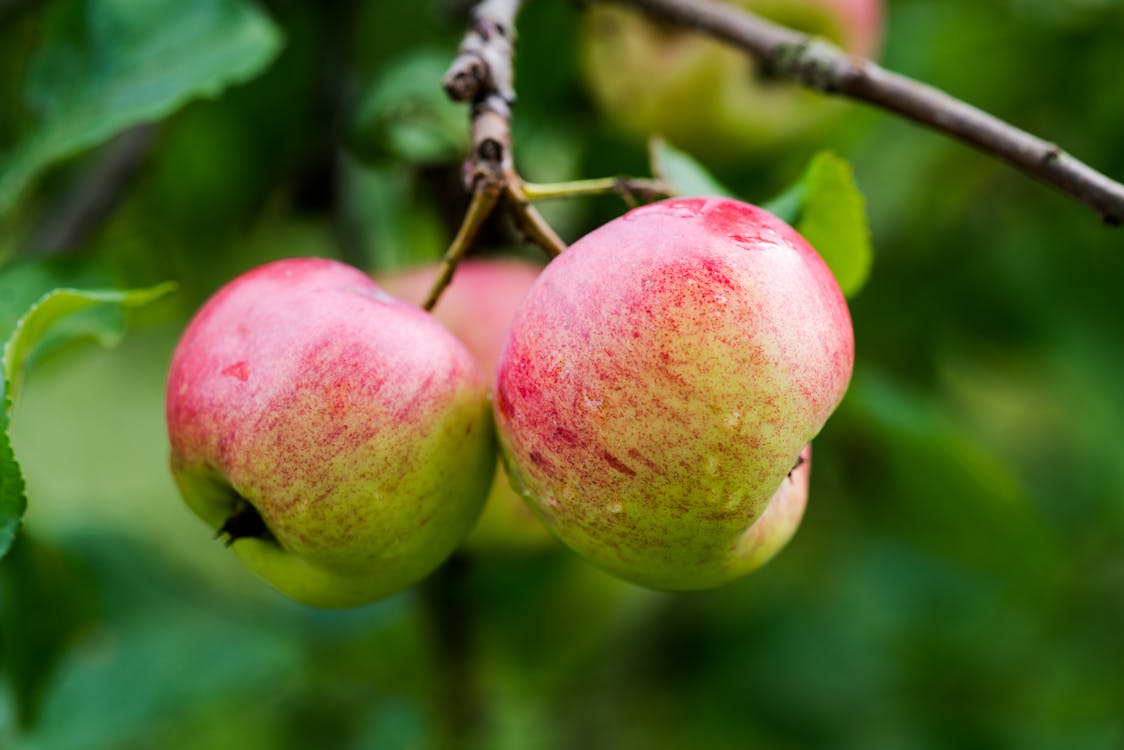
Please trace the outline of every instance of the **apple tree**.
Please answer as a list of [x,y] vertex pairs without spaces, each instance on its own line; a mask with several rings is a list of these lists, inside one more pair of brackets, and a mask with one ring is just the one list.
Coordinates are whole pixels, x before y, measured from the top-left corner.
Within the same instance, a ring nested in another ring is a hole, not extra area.
[[143,748],[1119,747],[1124,740],[1124,466],[1117,447],[1124,424],[1121,220],[1124,216],[1123,4],[1117,0],[425,0],[409,3],[272,0],[0,0],[0,748],[47,750]]

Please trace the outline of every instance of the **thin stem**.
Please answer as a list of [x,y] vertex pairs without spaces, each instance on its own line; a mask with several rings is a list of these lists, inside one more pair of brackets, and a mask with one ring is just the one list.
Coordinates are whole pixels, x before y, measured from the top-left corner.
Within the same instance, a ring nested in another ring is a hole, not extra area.
[[523,190],[522,182],[514,175],[510,175],[505,185],[505,195],[508,207],[512,210],[513,217],[521,229],[531,241],[540,246],[550,258],[556,257],[566,250],[566,244],[555,232],[538,211],[530,203]]
[[544,184],[538,183],[522,182],[523,192],[527,200],[532,202],[542,200],[603,195],[618,195],[626,200],[639,198],[645,200],[669,196],[674,192],[670,186],[661,180],[623,177],[608,177]]
[[871,61],[859,59],[823,41],[812,38],[732,6],[705,0],[596,0],[633,6],[657,18],[704,33],[735,46],[755,57],[769,75],[792,80],[827,94],[840,95],[871,104],[953,137],[1003,161],[1081,201],[1098,213],[1107,225],[1119,225],[1124,218],[1124,186],[1062,151],[1057,145],[1041,139],[926,84],[886,70]]
[[447,250],[442,260],[438,275],[423,305],[424,310],[432,311],[444,290],[451,281],[457,265],[468,250],[484,222],[491,213],[498,201],[498,195],[494,190],[481,187],[474,191],[469,207],[454,239]]

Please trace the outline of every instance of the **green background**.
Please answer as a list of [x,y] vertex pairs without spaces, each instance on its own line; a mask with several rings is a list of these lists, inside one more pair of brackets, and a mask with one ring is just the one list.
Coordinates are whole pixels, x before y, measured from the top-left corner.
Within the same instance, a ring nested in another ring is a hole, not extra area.
[[[111,351],[83,342],[42,353],[12,410],[12,442],[27,481],[26,527],[0,569],[0,748],[283,748],[1121,748],[1124,737],[1124,238],[1079,204],[951,141],[874,110],[855,107],[825,136],[745,161],[707,165],[744,199],[764,202],[797,178],[812,154],[828,146],[852,161],[869,213],[875,256],[869,283],[851,302],[857,338],[856,374],[845,402],[817,440],[809,509],[796,539],[763,570],[717,592],[658,595],[614,581],[562,551],[522,558],[463,556],[418,588],[354,612],[320,612],[288,602],[251,577],[180,503],[168,473],[161,392],[171,350],[190,313],[222,282],[264,260],[307,253],[337,257],[373,271],[439,255],[466,206],[459,182],[466,113],[443,100],[437,83],[462,34],[461,2],[154,2],[0,2],[0,311],[5,325],[52,284],[139,287],[175,280],[178,293],[129,314],[129,335]],[[900,0],[891,3],[882,61],[1052,140],[1110,175],[1124,178],[1124,3],[1108,0]],[[592,108],[577,69],[578,7],[561,0],[534,0],[521,18],[514,148],[521,173],[537,181],[647,172],[644,151]],[[142,163],[111,216],[68,248],[36,244],[69,196],[106,154],[115,119],[156,122]],[[610,198],[547,205],[547,217],[568,241],[624,210]],[[497,221],[476,252],[528,254]],[[16,189],[22,162],[48,153],[52,165]]]

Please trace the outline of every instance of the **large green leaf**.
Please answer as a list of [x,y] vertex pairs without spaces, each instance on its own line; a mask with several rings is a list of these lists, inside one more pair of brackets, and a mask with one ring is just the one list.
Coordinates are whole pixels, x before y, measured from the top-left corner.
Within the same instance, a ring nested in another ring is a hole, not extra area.
[[791,188],[763,206],[794,226],[820,254],[831,269],[845,295],[850,298],[859,291],[868,277],[873,255],[863,196],[855,184],[851,164],[831,152],[821,152],[812,159],[802,177]]
[[0,156],[0,214],[10,211],[35,177],[48,166],[98,144],[133,125],[160,119],[195,97],[216,95],[226,87],[252,78],[270,63],[281,47],[281,34],[272,21],[253,5],[237,0],[148,0],[142,3],[125,0],[65,0],[50,15],[43,43],[29,63],[24,93],[35,122],[9,152]]
[[6,339],[0,371],[0,403],[4,404],[0,418],[0,558],[6,553],[16,535],[26,504],[23,479],[11,446],[9,432],[10,410],[26,368],[39,355],[74,338],[93,337],[104,345],[110,345],[119,340],[125,330],[122,308],[144,305],[168,293],[175,285],[166,283],[149,288],[132,290],[99,290],[55,289],[42,296],[18,321]]

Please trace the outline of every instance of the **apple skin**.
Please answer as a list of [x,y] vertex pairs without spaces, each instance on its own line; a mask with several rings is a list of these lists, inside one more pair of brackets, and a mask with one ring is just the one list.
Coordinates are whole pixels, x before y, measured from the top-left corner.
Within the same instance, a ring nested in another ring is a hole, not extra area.
[[[807,488],[791,496],[782,486],[801,453],[843,398],[853,368],[854,342],[849,311],[833,275],[815,251],[788,225],[762,209],[722,197],[667,200],[636,209],[581,238],[542,272],[514,317],[498,369],[494,404],[498,433],[509,475],[554,535],[591,562],[634,583],[665,590],[703,589],[721,585],[755,568],[791,534]],[[767,520],[769,500],[777,493],[792,509]]]
[[[497,259],[468,258],[460,262],[450,284],[443,293],[434,311],[435,317],[464,342],[475,358],[489,383],[494,382],[496,367],[511,319],[527,291],[541,272],[541,265],[513,258]],[[517,555],[532,554],[557,547],[555,540],[513,488],[501,463],[497,468],[491,489],[482,514],[463,545],[467,551],[487,555]],[[428,264],[377,276],[376,281],[393,295],[421,304],[426,297],[439,270],[439,264]]]
[[803,517],[807,502],[811,468],[811,444],[809,443],[800,454],[800,459],[796,465],[782,481],[780,486],[770,499],[764,512],[746,531],[738,542],[738,551],[734,554],[741,559],[741,574],[752,572],[773,558],[794,536]]
[[[837,119],[845,105],[792,83],[764,80],[757,66],[744,52],[685,29],[675,29],[655,23],[634,10],[598,4],[587,12],[583,28],[581,57],[583,77],[592,97],[607,119],[626,133],[644,139],[657,134],[699,158],[726,163],[801,141]],[[733,4],[802,31],[827,38],[853,54],[871,58],[877,53],[884,17],[882,0],[734,0]]]
[[269,263],[234,279],[207,301],[187,327],[173,355],[165,398],[173,475],[188,506],[213,528],[222,530],[241,498],[256,510],[269,533],[232,538],[232,548],[248,567],[289,597],[317,607],[347,607],[367,603],[407,588],[433,570],[463,540],[483,505],[495,466],[495,443],[485,379],[468,350],[433,318],[416,307],[390,297],[362,272],[333,260],[302,258]]

